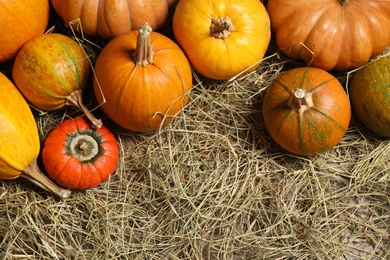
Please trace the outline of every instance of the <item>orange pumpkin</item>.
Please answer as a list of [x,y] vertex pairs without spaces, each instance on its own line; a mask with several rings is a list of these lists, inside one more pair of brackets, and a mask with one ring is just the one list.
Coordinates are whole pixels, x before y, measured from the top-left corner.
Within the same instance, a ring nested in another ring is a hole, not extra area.
[[45,140],[42,152],[42,158],[44,166],[50,177],[62,186],[72,189],[79,189],[83,190],[95,187],[103,182],[107,181],[108,177],[115,171],[118,160],[118,146],[114,136],[107,127],[103,126],[97,129],[92,127],[91,122],[84,117],[73,119],[68,119],[57,125],[49,134]]
[[179,0],[123,0],[119,1],[115,0],[81,0],[77,1],[73,0],[51,0],[53,6],[55,10],[64,20],[67,24],[80,18],[81,26],[77,23],[72,24],[73,28],[79,31],[82,29],[84,33],[95,36],[100,36],[109,39],[124,33],[137,29],[147,21],[154,30],[161,28],[168,19],[169,8]]
[[152,32],[150,25],[146,24],[139,29],[112,39],[104,48],[97,59],[95,66],[94,89],[95,95],[103,110],[109,117],[119,125],[130,130],[140,132],[147,132],[156,130],[170,123],[175,115],[180,112],[188,101],[190,91],[192,87],[192,75],[189,63],[181,49],[171,40],[165,36],[156,32]]
[[386,0],[311,0],[310,3],[306,0],[289,1],[285,0],[269,0],[267,7],[270,16],[272,28],[278,47],[290,57],[301,59],[312,66],[327,70],[345,70],[358,67],[364,64],[371,58],[383,52],[390,44],[390,2]]
[[28,41],[34,37],[43,34],[48,24],[49,18],[49,0],[38,0],[40,1],[32,0],[0,0],[0,62],[8,61],[14,58],[21,47]]
[[84,105],[82,101],[82,90],[85,86],[88,80],[90,68],[87,56],[81,46],[68,36],[56,33],[39,35],[32,39],[25,44],[16,56],[12,71],[12,75],[16,85],[30,103],[36,107],[43,110],[50,111],[59,109],[65,106],[74,106],[84,112],[97,127],[101,127],[101,121],[96,119]]
[[366,65],[357,71],[353,78],[349,87],[349,94],[353,111],[359,120],[369,129],[375,133],[382,136],[389,137],[390,135],[390,57],[385,58],[381,58]]
[[323,70],[315,68],[295,68],[284,73],[275,80],[269,87],[266,92],[263,102],[263,116],[266,128],[275,142],[288,151],[300,155],[315,155],[326,151],[332,148],[339,142],[346,132],[349,125],[351,114],[350,105],[343,87],[335,77]]
[[209,78],[220,80],[226,80],[238,75],[252,71],[258,67],[268,47],[270,40],[270,21],[266,10],[261,1],[255,0],[232,1],[228,0],[181,0],[175,10],[173,20],[173,27],[174,37],[187,56],[195,71]]
[[40,150],[40,143],[38,131],[35,119],[26,101],[16,87],[4,74],[0,73],[0,95],[2,99],[0,103],[0,179],[9,180],[23,177],[31,181],[40,187],[62,198],[70,196],[70,191],[57,186],[42,173],[37,164],[37,160]]

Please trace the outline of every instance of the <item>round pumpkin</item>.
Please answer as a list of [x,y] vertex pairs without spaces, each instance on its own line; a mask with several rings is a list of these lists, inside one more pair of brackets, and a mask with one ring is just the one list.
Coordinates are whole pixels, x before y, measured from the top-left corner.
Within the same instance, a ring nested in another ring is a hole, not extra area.
[[[121,34],[137,29],[147,21],[155,31],[159,29],[167,22],[169,10],[178,0],[92,0],[51,0],[53,6],[55,10],[64,20],[68,24],[72,22],[72,26],[75,30],[82,31],[87,34],[94,36],[100,36],[107,39],[110,39]],[[74,22],[80,18],[80,23]]]
[[390,58],[381,58],[370,63],[359,69],[353,77],[349,87],[349,93],[352,109],[357,118],[370,130],[379,135],[386,137],[390,137]]
[[173,20],[173,27],[174,37],[187,56],[195,71],[209,78],[220,80],[225,80],[255,70],[264,56],[270,41],[270,21],[266,10],[261,1],[255,0],[232,1],[228,0],[181,0],[175,10]]
[[15,83],[26,99],[34,106],[40,109],[48,111],[56,110],[68,106],[75,106],[86,114],[97,127],[101,126],[101,121],[96,119],[84,105],[82,101],[82,90],[85,86],[89,78],[90,66],[87,56],[82,47],[71,38],[61,34],[55,33],[39,35],[27,42],[20,50],[15,59],[12,70],[12,75]]
[[49,0],[38,0],[40,1],[32,0],[0,0],[0,62],[3,62],[11,60],[15,57],[20,48],[28,41],[34,37],[43,34],[48,25],[49,17]]
[[181,111],[188,101],[190,91],[192,87],[192,72],[187,58],[177,44],[162,34],[151,31],[150,25],[146,24],[139,29],[119,36],[110,41],[104,48],[97,59],[95,66],[94,89],[95,95],[104,112],[120,126],[138,132],[147,132],[154,131],[170,123],[175,115]]
[[118,145],[114,136],[107,127],[103,126],[97,129],[92,126],[90,121],[86,117],[81,117],[76,119],[67,119],[56,126],[45,139],[42,155],[43,164],[50,177],[62,186],[71,189],[78,189],[83,190],[96,187],[103,182],[107,181],[110,175],[116,170],[119,153]]
[[294,154],[311,156],[324,152],[334,147],[341,139],[345,134],[349,125],[351,114],[350,105],[345,92],[342,86],[336,78],[327,72],[321,69],[307,67],[309,68],[298,68],[292,69],[282,74],[269,86],[264,97],[263,104],[263,118],[267,129],[274,141],[286,150]]
[[272,28],[278,47],[290,57],[304,60],[309,65],[326,70],[345,70],[358,67],[364,64],[371,58],[383,52],[390,44],[390,2],[381,0],[311,0],[309,4],[307,0],[288,1],[284,0],[269,0],[267,6],[271,21]]
[[16,87],[5,75],[0,72],[0,95],[2,99],[0,103],[0,179],[9,180],[23,177],[31,181],[40,187],[48,191],[53,193],[62,198],[68,197],[71,192],[56,185],[51,181],[42,173],[37,164],[37,160],[40,150],[40,141],[36,121],[26,101]]

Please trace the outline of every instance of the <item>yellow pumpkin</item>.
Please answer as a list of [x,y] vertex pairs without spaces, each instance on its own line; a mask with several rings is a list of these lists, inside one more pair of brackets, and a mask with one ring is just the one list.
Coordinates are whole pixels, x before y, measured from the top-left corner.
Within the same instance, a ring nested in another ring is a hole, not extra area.
[[15,86],[4,74],[0,73],[0,95],[2,98],[0,104],[0,179],[8,180],[15,179],[19,177],[23,177],[33,182],[42,188],[55,194],[63,198],[69,196],[70,191],[62,188],[56,185],[45,176],[40,170],[36,160],[40,151],[40,143],[37,126],[33,115],[25,99]]
[[24,44],[31,39],[39,35],[43,34],[48,24],[49,20],[50,5],[48,0],[0,0],[0,62],[8,61],[13,59]]
[[270,22],[268,14],[263,4],[257,0],[244,0],[240,1],[224,0],[181,0],[175,10],[173,21],[173,30],[175,39],[184,51],[195,71],[205,76],[213,79],[222,80],[229,79],[243,72],[247,72],[252,71],[258,67],[268,47],[270,40]]

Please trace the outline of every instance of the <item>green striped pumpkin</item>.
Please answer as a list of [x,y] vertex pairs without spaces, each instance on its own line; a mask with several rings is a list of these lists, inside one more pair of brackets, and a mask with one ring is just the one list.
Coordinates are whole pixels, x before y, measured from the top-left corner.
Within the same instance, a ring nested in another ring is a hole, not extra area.
[[306,67],[304,68],[296,68],[288,71],[279,76],[268,88],[264,97],[263,104],[263,118],[267,129],[274,141],[286,150],[295,154],[309,156],[315,155],[326,151],[334,147],[339,142],[346,132],[349,125],[351,114],[351,108],[346,94],[342,86],[336,78],[327,72],[323,70],[315,68]]
[[356,72],[349,87],[349,92],[352,109],[357,118],[369,129],[378,135],[388,137],[390,136],[390,57],[379,59],[368,64]]

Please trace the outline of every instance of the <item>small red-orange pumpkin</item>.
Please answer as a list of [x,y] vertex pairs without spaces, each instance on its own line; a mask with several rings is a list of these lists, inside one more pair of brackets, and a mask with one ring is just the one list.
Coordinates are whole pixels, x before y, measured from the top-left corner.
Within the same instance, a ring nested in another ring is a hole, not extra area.
[[351,108],[345,92],[342,86],[336,78],[327,72],[323,70],[315,68],[296,68],[286,72],[277,78],[270,86],[267,90],[263,102],[263,116],[266,128],[275,142],[288,151],[300,155],[315,155],[326,151],[332,148],[339,142],[346,132],[349,125],[351,114]]
[[83,190],[95,187],[106,181],[109,177],[116,169],[118,160],[119,152],[115,137],[105,125],[97,129],[92,127],[91,122],[84,117],[73,119],[68,119],[57,125],[49,134],[45,140],[42,155],[43,164],[50,177],[62,186],[71,189],[78,189]]

